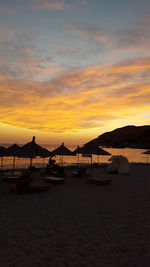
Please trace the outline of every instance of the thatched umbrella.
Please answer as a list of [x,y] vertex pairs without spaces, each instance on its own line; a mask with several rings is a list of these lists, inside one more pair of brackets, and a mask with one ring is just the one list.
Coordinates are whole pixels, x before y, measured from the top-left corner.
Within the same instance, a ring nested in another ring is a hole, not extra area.
[[44,167],[44,159],[50,156],[50,151],[49,151],[45,148],[43,148],[43,153],[41,157],[42,159],[43,157],[43,169]]
[[150,155],[150,150],[148,150],[144,152],[141,154],[146,154],[147,156],[147,165],[148,163],[148,155]]
[[15,163],[15,161],[16,155],[17,157],[21,149],[21,147],[16,144],[14,144],[12,145],[6,149],[6,156],[13,156],[13,162],[12,173],[14,173]]
[[64,145],[64,143],[62,143],[62,145],[55,149],[56,150],[51,151],[51,155],[58,155],[62,156],[62,161],[61,159],[62,166],[63,164],[63,156],[74,156],[75,154]]
[[82,153],[81,148],[78,144],[77,148],[73,151],[73,153],[78,155],[78,167],[79,165],[79,154],[81,154]]
[[87,154],[91,156],[91,179],[92,177],[92,156],[93,154],[98,155],[111,155],[110,153],[104,150],[95,144],[93,143],[87,143],[89,144],[85,144],[82,148],[81,146],[80,150],[82,154]]
[[27,143],[21,147],[21,150],[19,154],[19,157],[26,158],[30,158],[30,166],[32,166],[32,164],[33,158],[36,158],[38,156],[42,158],[48,157],[50,154],[50,152],[46,149],[42,147],[35,142],[35,136],[33,136],[32,141]]
[[5,147],[1,146],[0,149],[1,165],[1,171],[3,168],[3,158],[6,154],[6,150],[7,150]]

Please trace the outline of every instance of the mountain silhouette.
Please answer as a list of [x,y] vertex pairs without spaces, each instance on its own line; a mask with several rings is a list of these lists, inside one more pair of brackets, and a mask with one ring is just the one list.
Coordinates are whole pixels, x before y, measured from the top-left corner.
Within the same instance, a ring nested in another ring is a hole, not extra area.
[[100,146],[113,147],[119,148],[123,147],[136,148],[142,148],[146,149],[150,148],[150,125],[138,126],[129,125],[121,128],[118,128],[112,131],[104,133],[100,135],[96,138],[87,143],[89,143],[93,142]]

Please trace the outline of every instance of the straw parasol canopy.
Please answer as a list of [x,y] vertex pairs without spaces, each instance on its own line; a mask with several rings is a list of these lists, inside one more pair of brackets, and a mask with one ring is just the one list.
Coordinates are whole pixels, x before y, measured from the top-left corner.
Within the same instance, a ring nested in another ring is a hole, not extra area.
[[42,158],[46,158],[50,156],[50,151],[45,148],[43,148],[43,151],[40,157]]
[[44,158],[46,158],[50,156],[50,151],[49,151],[45,148],[43,148],[43,152],[41,158],[43,158],[43,169],[44,167]]
[[0,150],[1,164],[1,171],[3,168],[3,158],[6,154],[6,148],[2,146],[1,145]]
[[76,154],[81,154],[82,153],[81,148],[78,144],[77,148],[72,152]]
[[63,144],[65,143],[62,143],[59,147],[52,151],[51,150],[51,155],[58,155],[62,156],[62,162],[61,160],[63,166],[63,156],[72,156],[76,155]]
[[106,151],[101,148],[99,148],[99,146],[94,143],[88,143],[84,145],[80,150],[82,154],[87,154],[91,155],[91,179],[92,177],[92,156],[93,154],[98,155],[111,155],[110,153]]
[[147,156],[147,165],[148,163],[148,155],[150,155],[150,150],[148,150],[144,152],[141,154],[146,154]]
[[79,165],[79,154],[83,153],[82,152],[81,150],[82,150],[80,146],[78,144],[77,148],[73,151],[73,153],[78,155],[78,167]]
[[94,143],[87,143],[89,144],[85,144],[81,149],[82,153],[87,154],[93,155],[91,154],[100,155],[111,155],[110,153],[101,148],[97,145]]
[[13,158],[13,162],[12,173],[14,173],[15,163],[15,161],[16,155],[17,157],[21,149],[21,147],[16,144],[14,144],[12,145],[6,149],[6,155],[4,156],[12,156]]
[[30,166],[32,166],[32,162],[33,158],[36,158],[38,156],[42,158],[49,157],[50,153],[48,150],[42,147],[35,142],[35,136],[33,136],[32,141],[27,143],[21,147],[21,150],[19,154],[19,157],[26,158],[30,158]]

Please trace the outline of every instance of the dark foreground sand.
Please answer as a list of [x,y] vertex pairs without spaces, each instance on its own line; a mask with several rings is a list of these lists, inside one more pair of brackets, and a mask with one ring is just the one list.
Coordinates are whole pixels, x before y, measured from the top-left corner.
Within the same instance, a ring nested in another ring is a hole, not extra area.
[[59,267],[63,266],[74,267],[89,267],[103,267],[107,266],[122,267],[150,267],[150,165],[138,164],[132,164],[130,175],[105,174],[103,168],[95,169],[95,176],[102,178],[112,178],[112,184],[103,186],[99,185],[86,184],[85,180],[67,177],[64,184],[60,185],[50,185],[50,190],[46,192],[23,195],[19,195],[9,192],[9,183],[0,182],[0,266],[5,267],[27,267],[42,266]]

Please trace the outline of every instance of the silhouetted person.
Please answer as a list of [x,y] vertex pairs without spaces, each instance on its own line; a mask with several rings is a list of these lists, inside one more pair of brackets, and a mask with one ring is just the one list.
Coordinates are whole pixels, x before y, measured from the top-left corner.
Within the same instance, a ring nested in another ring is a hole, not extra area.
[[48,163],[46,167],[45,173],[48,174],[53,174],[51,173],[55,170],[56,166],[55,162],[57,162],[53,159],[51,158],[53,157],[52,155],[49,159]]
[[51,158],[53,157],[52,155],[49,159],[48,165],[50,166],[48,167],[53,167],[56,161],[53,159]]

